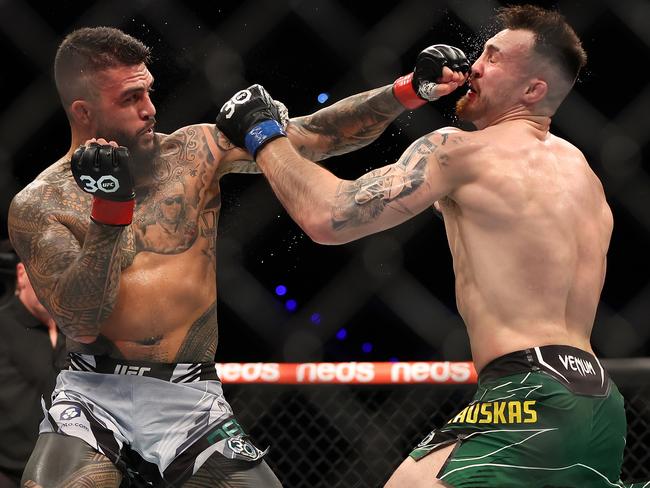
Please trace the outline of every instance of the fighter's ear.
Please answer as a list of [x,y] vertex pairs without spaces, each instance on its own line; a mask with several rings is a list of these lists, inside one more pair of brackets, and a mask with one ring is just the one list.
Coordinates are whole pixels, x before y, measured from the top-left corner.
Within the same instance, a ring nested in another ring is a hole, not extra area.
[[71,103],[70,109],[70,113],[73,119],[77,124],[82,125],[90,125],[91,117],[91,108],[87,101],[83,100],[76,100]]
[[547,82],[539,78],[535,78],[530,80],[524,91],[524,100],[527,105],[533,105],[540,102],[546,96],[548,91],[548,87]]
[[21,262],[20,262],[16,264],[16,282],[17,288],[18,290],[22,289],[25,285],[26,280],[28,280],[25,267],[23,263]]

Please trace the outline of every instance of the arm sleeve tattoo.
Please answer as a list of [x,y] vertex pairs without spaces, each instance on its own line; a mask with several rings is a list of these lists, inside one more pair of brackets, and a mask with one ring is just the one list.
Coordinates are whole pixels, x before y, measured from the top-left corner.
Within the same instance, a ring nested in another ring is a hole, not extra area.
[[306,158],[315,161],[321,160],[332,156],[347,153],[365,146],[377,139],[386,128],[404,109],[394,98],[391,87],[387,86],[349,97],[311,115],[294,119],[288,128],[288,134],[297,150]]
[[61,196],[52,196],[59,192],[41,188],[25,190],[12,204],[9,217],[10,237],[15,248],[27,268],[29,276],[38,297],[50,312],[61,329],[69,337],[96,336],[100,325],[111,313],[117,297],[121,267],[120,238],[125,228],[99,225],[90,222],[82,246],[68,227],[78,224],[79,217],[62,211],[64,207],[79,206],[78,197],[74,196],[75,202],[65,202]]
[[348,227],[352,227],[370,223],[379,218],[386,208],[390,208],[408,218],[417,212],[401,200],[417,191],[425,180],[425,175],[428,157],[432,154],[435,145],[424,137],[408,150],[395,164],[372,171],[354,181],[343,181],[339,184],[335,198],[335,205],[332,211],[332,227],[335,231]]

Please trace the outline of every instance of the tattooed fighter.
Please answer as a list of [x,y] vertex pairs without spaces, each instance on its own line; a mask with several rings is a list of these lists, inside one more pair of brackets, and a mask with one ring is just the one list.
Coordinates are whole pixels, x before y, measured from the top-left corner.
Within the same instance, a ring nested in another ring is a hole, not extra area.
[[[156,110],[150,97],[154,80],[146,65],[151,51],[139,41],[114,28],[82,28],[65,37],[55,58],[55,81],[71,127],[71,149],[14,198],[10,211],[10,235],[39,297],[68,339],[72,366],[59,376],[51,407],[41,425],[38,443],[23,475],[23,487],[117,487],[125,476],[158,486],[215,487],[275,487],[281,485],[257,449],[244,434],[223,394],[213,363],[217,342],[216,299],[216,232],[220,206],[219,178],[230,172],[259,173],[248,153],[236,148],[210,124],[189,125],[168,135],[155,133]],[[318,160],[370,144],[404,109],[388,86],[351,97],[309,116],[292,120],[285,129],[289,138],[304,155]],[[395,94],[413,89],[412,75],[397,80]],[[428,97],[443,94],[448,88],[429,85]],[[414,78],[423,81],[429,71],[425,62]]]
[[418,139],[395,164],[370,172],[355,181],[342,181],[324,169],[302,158],[285,137],[277,137],[260,147],[249,143],[271,115],[270,97],[262,93],[263,107],[255,110],[252,102],[238,107],[232,116],[222,110],[216,125],[238,146],[243,140],[289,213],[315,241],[330,244],[344,243],[396,225],[435,205],[441,210],[454,263],[458,309],[466,324],[480,384],[474,401],[441,428],[430,433],[393,474],[386,486],[391,488],[447,486],[466,487],[618,486],[626,429],[622,397],[592,352],[590,336],[606,270],[606,254],[612,230],[612,216],[600,183],[579,149],[549,132],[551,118],[571,88],[587,57],[575,32],[558,13],[528,6],[503,9],[498,16],[504,28],[487,42],[482,53],[471,69],[469,89],[457,104],[458,117],[474,123],[479,130],[470,133],[446,127]]

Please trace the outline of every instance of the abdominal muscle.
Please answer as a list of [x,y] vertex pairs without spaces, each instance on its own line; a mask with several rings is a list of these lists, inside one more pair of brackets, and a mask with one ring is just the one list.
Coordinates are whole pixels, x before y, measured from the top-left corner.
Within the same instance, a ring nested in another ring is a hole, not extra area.
[[199,238],[191,248],[180,254],[168,255],[146,252],[138,252],[132,264],[122,272],[118,297],[114,310],[101,327],[101,335],[96,343],[85,345],[77,344],[71,349],[96,354],[107,354],[114,357],[136,360],[159,362],[177,362],[179,353],[191,332],[192,326],[202,324],[200,348],[195,347],[180,359],[184,362],[200,362],[212,359],[216,348],[217,334],[216,311],[216,279],[214,267],[204,256],[201,243],[204,239]]

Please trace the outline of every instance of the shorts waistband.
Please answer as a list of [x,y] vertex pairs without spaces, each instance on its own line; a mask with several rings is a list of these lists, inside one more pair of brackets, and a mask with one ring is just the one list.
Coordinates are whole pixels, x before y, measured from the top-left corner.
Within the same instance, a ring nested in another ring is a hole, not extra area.
[[594,355],[575,347],[563,345],[546,345],[513,352],[500,357],[487,364],[479,374],[478,382],[487,381],[516,373],[544,371],[562,383],[575,393],[593,396],[605,396],[609,393],[610,379],[607,373]]
[[215,363],[158,363],[117,359],[106,356],[98,356],[75,353],[69,353],[70,364],[68,369],[72,371],[78,371],[104,374],[131,375],[151,377],[174,383],[189,383],[198,381],[215,380],[219,381]]

